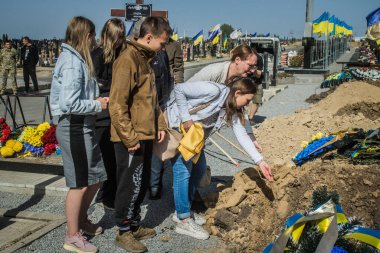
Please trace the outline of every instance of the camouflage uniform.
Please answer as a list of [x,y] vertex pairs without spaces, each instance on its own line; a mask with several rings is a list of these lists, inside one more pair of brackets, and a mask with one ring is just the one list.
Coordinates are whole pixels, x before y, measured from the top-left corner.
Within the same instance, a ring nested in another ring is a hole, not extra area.
[[2,79],[2,84],[0,92],[0,94],[4,94],[7,84],[8,75],[10,75],[13,80],[12,85],[12,89],[14,94],[17,93],[16,72],[16,65],[18,56],[17,51],[13,48],[9,49],[5,48],[3,48],[0,53],[0,59]]

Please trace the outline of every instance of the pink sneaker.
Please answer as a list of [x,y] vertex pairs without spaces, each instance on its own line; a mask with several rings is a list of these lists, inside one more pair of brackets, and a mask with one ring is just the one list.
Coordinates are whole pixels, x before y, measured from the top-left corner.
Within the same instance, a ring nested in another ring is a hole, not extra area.
[[77,232],[74,236],[70,237],[66,236],[65,241],[63,248],[68,251],[80,253],[95,253],[97,252],[97,248],[87,240],[87,238],[83,236],[83,232],[81,231]]
[[93,224],[88,218],[87,221],[82,224],[81,228],[84,234],[94,236],[99,235],[103,232],[103,228],[97,224]]

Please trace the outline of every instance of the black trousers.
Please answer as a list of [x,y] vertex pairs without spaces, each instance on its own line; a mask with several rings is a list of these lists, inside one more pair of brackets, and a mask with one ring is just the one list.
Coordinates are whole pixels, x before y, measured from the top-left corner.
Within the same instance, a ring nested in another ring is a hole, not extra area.
[[28,65],[24,65],[23,68],[23,74],[25,86],[25,91],[28,92],[29,92],[29,77],[31,77],[33,83],[34,89],[34,91],[38,91],[38,83],[36,75],[36,67],[34,66]]
[[153,141],[140,141],[141,148],[134,153],[128,153],[128,150],[122,142],[114,143],[117,167],[117,189],[115,201],[115,220],[120,230],[129,230],[140,225],[140,211],[141,211],[140,207],[144,199],[146,193],[149,187],[150,179]]
[[103,185],[99,191],[96,199],[104,203],[108,206],[114,206],[115,197],[117,188],[116,171],[116,166],[117,168],[116,162],[114,144],[110,140],[111,136],[110,135],[110,126],[96,126],[96,140],[99,145],[105,168],[107,175],[107,180],[103,184]]

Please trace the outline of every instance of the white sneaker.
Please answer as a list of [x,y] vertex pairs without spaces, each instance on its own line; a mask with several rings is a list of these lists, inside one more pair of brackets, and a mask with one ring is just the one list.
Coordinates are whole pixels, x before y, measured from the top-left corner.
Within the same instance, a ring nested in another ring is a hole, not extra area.
[[208,239],[210,235],[209,234],[203,227],[195,223],[194,219],[191,217],[181,221],[176,225],[175,232],[181,234],[187,235],[193,237],[197,239],[204,240]]
[[[206,224],[206,219],[202,216],[196,213],[192,212],[192,216],[194,219],[195,223],[201,226],[205,224]],[[177,222],[175,223],[179,223],[181,222],[177,215],[176,210],[172,216],[172,221]]]

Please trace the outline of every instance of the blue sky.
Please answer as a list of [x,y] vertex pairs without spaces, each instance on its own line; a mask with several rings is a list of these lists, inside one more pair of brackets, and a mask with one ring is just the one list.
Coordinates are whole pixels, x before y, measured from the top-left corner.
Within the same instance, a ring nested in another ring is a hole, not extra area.
[[[292,32],[294,37],[302,37],[305,19],[306,0],[193,0],[189,1],[171,0],[150,1],[145,0],[145,3],[153,4],[153,9],[160,10],[168,10],[171,25],[178,28],[179,35],[192,37],[202,29],[206,32],[212,25],[226,23],[231,25],[235,28],[241,28],[243,32],[253,33],[255,32],[277,34],[290,37]],[[14,0],[2,1],[0,12],[0,34],[7,33],[10,38],[19,38],[26,35],[34,39],[53,38],[51,37],[63,38],[68,21],[74,16],[81,15],[88,17],[95,23],[98,35],[106,20],[110,18],[110,8],[124,8],[126,1],[114,0]],[[328,11],[353,26],[354,36],[363,36],[366,28],[366,15],[380,6],[380,0],[314,0],[314,20],[324,11]],[[127,23],[127,27],[131,24]]]

